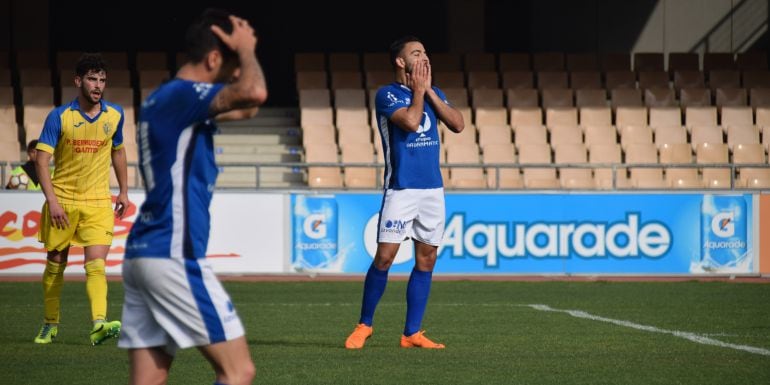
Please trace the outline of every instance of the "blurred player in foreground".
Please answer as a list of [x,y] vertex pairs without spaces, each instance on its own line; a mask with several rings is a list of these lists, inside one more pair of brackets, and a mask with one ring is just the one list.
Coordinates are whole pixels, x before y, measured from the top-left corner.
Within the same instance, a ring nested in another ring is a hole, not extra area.
[[255,54],[257,39],[253,29],[246,20],[219,10],[206,10],[188,29],[186,35],[187,63],[180,68],[175,78],[159,87],[143,102],[137,132],[142,176],[146,190],[146,199],[128,236],[123,271],[125,291],[122,332],[118,346],[129,349],[131,384],[165,384],[177,348],[197,347],[216,372],[216,384],[250,384],[255,375],[242,324],[228,295],[216,277],[206,257],[210,223],[209,208],[218,171],[214,160],[213,135],[217,129],[213,120],[251,118],[268,96],[264,76]]

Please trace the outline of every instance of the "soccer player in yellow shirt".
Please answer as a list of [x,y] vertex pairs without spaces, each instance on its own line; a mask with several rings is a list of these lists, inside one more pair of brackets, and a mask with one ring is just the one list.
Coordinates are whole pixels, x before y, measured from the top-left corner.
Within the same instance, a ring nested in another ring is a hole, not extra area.
[[[105,273],[105,260],[112,242],[114,222],[109,183],[110,161],[114,167],[120,190],[114,209],[114,216],[122,217],[129,204],[127,192],[127,166],[122,134],[124,119],[123,108],[102,99],[107,80],[106,65],[100,54],[83,54],[77,63],[74,83],[80,90],[77,98],[51,111],[46,119],[37,147],[36,169],[46,201],[43,207],[38,240],[43,242],[47,251],[47,261],[42,280],[44,296],[44,323],[33,342],[43,344],[51,343],[58,333],[62,281],[70,246],[83,246],[85,253],[86,289],[90,301],[93,324],[90,336],[91,344],[97,345],[119,334],[121,325],[119,321],[107,322],[107,283]],[[49,163],[53,155],[56,172],[52,178],[49,172]]]

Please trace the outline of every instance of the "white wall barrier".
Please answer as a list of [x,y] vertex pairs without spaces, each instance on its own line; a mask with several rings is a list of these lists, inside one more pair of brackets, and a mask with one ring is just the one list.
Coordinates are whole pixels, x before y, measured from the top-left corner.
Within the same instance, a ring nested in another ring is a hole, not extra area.
[[[212,227],[207,254],[216,272],[228,274],[279,273],[285,272],[286,236],[285,194],[217,192],[211,204]],[[36,275],[42,273],[45,263],[44,246],[36,240],[42,205],[44,201],[42,194],[29,192],[0,192],[0,275]],[[113,243],[107,261],[107,274],[120,275],[126,238],[129,230],[136,218],[138,207],[144,200],[144,193],[132,192],[128,195],[133,205],[124,219],[116,219]],[[72,248],[65,274],[72,275],[83,274],[83,248]]]
[[[436,267],[436,273],[469,274],[628,275],[669,275],[758,274],[766,269],[760,269],[759,194],[737,193],[569,193],[565,194],[499,193],[464,193],[448,192],[446,198],[446,231]],[[212,230],[207,254],[217,273],[235,274],[314,272],[363,274],[370,264],[376,249],[376,232],[381,193],[294,194],[287,192],[270,193],[217,191],[212,202]],[[0,275],[41,274],[45,261],[44,250],[36,238],[43,198],[39,193],[0,192]],[[115,238],[108,261],[108,274],[119,274],[127,233],[136,218],[137,210],[134,206],[125,219],[116,221]],[[398,273],[408,273],[413,267],[412,245],[405,241],[391,271]],[[82,249],[73,249],[66,274],[82,274],[83,270],[75,267],[83,263]],[[383,218],[383,224],[391,231],[397,231],[407,225],[402,218]],[[132,193],[129,198],[138,206],[143,200],[143,193]]]

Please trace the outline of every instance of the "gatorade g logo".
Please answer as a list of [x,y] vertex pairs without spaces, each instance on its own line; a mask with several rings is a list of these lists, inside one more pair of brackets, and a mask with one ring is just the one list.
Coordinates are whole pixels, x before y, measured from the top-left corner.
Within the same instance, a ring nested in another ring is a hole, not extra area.
[[327,233],[326,217],[322,214],[309,214],[305,219],[303,223],[303,228],[305,235],[312,239],[320,239],[326,237]]
[[720,212],[713,216],[711,223],[711,228],[714,234],[719,237],[724,238],[730,237],[734,235],[735,231],[734,218],[734,212],[730,211]]

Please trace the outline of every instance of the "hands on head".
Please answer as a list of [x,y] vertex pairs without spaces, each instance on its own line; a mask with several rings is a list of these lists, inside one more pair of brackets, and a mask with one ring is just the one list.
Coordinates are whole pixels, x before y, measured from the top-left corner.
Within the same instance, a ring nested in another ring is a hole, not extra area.
[[234,51],[239,52],[243,50],[248,52],[252,52],[255,50],[257,43],[257,38],[254,30],[246,20],[233,15],[229,16],[233,26],[233,33],[228,34],[218,26],[214,25],[211,26],[211,31],[222,40],[224,44]]

